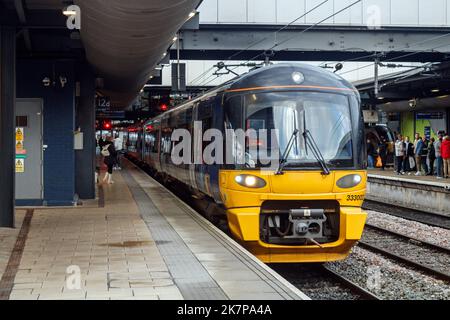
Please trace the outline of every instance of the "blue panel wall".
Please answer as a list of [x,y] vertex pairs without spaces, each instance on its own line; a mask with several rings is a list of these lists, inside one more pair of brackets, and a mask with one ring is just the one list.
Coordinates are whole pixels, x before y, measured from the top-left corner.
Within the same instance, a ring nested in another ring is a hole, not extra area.
[[[44,145],[48,145],[48,149],[44,153],[44,204],[51,206],[73,205],[75,190],[75,157],[73,140],[75,112],[75,76],[74,63],[70,61],[54,61],[18,60],[17,65],[17,98],[42,98],[44,105]],[[42,80],[47,77],[56,80],[55,86],[45,87]],[[60,76],[67,78],[67,83],[63,89],[59,80]]]

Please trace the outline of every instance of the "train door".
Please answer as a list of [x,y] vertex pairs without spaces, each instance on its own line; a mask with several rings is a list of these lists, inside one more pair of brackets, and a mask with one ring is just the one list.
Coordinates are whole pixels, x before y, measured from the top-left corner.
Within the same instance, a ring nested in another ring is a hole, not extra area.
[[16,105],[16,176],[15,191],[17,200],[25,200],[37,202],[41,202],[43,198],[43,153],[44,149],[43,142],[43,104],[41,99],[18,99]]
[[169,126],[168,125],[168,118],[167,116],[162,119],[161,124],[160,147],[160,156],[161,172],[168,173],[169,175],[169,163],[171,155],[171,131]]
[[[202,143],[202,133],[201,129],[197,125],[193,125],[191,129],[191,134],[192,138],[191,145],[192,148],[191,153],[191,162],[189,166],[189,178],[190,182],[189,184],[194,190],[199,190],[199,187],[197,183],[196,176],[196,158],[195,150],[199,150],[198,146]],[[192,123],[198,121],[198,107],[199,103],[195,103],[192,109]]]
[[213,108],[215,97],[200,102],[197,108],[197,120],[200,125],[201,122],[201,129],[197,127],[196,138],[197,148],[200,142],[201,148],[196,149],[199,153],[201,150],[201,164],[195,164],[196,179],[196,183],[199,190],[208,195],[211,195],[210,184],[210,176],[208,166],[204,163],[203,158],[203,153],[205,149],[209,142],[203,141],[203,135],[207,130],[212,128],[213,124]]

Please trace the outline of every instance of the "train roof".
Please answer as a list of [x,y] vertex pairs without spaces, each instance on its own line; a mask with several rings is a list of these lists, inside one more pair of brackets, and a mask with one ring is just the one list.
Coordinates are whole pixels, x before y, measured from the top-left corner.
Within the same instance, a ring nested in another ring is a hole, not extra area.
[[[326,69],[302,63],[281,63],[272,65],[255,70],[235,79],[230,85],[229,90],[236,90],[250,88],[287,87],[337,89],[352,92],[357,92],[356,88],[350,82]],[[297,81],[294,80],[294,75],[300,75],[300,78],[296,78]]]
[[234,92],[263,89],[284,89],[288,88],[307,89],[330,90],[338,91],[359,96],[357,89],[348,81],[336,74],[322,68],[300,63],[280,63],[253,70],[243,75],[237,77],[221,85],[210,90],[205,93],[170,110],[146,122],[152,122],[160,119],[174,111],[181,109],[198,101],[204,100],[223,92]]

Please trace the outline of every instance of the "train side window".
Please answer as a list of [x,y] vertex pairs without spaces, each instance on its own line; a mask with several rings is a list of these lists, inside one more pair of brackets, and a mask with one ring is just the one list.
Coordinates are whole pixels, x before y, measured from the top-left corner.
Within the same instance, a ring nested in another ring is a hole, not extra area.
[[172,143],[171,142],[172,129],[169,125],[170,121],[168,118],[164,118],[162,125],[161,136],[160,142],[161,140],[161,153],[166,154],[171,154]]
[[242,103],[242,96],[235,96],[226,100],[225,105],[225,128],[234,130],[239,129],[244,129]]
[[[213,104],[214,99],[211,99],[200,103],[198,107],[198,120],[202,122],[202,136],[208,130],[212,128]],[[203,140],[202,145],[202,152],[204,151],[206,147],[211,143]]]

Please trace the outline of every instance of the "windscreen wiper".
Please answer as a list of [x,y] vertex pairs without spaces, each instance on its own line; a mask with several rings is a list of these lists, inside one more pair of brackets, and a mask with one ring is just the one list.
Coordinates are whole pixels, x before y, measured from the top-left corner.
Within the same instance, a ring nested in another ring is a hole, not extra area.
[[287,163],[287,159],[291,151],[294,144],[295,139],[296,139],[299,132],[299,130],[297,129],[295,129],[292,135],[284,152],[281,159],[280,158],[280,163],[278,168],[275,174],[278,175],[284,175],[283,170]]
[[310,148],[315,157],[321,166],[323,170],[323,175],[330,175],[331,172],[325,161],[323,156],[318,146],[309,130],[305,130],[303,134],[306,143]]

